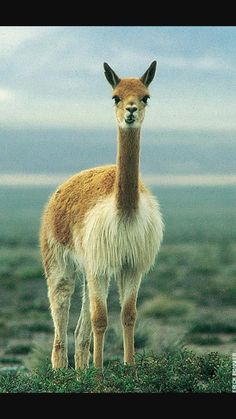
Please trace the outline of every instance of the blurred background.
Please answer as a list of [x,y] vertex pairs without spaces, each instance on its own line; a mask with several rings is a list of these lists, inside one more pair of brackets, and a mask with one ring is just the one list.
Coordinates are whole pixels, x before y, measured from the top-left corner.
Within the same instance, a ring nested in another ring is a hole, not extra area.
[[[38,242],[38,233],[42,211],[51,193],[69,176],[83,169],[116,162],[116,128],[110,87],[104,77],[103,62],[107,61],[120,77],[140,77],[154,59],[158,61],[157,75],[150,87],[151,97],[142,130],[141,173],[154,194],[158,197],[166,226],[163,244],[155,266],[143,281],[139,294],[136,345],[137,353],[171,351],[184,346],[199,352],[219,351],[230,355],[236,348],[236,200],[236,27],[164,27],[92,27],[55,26],[13,27],[0,27],[0,361],[0,366],[24,365],[32,367],[42,358],[50,355],[53,336],[53,327],[48,305],[46,283],[43,274]],[[106,337],[105,359],[122,358],[122,343],[117,289],[112,282],[109,297],[109,325]],[[73,367],[73,335],[80,309],[80,285],[79,281],[72,301],[69,336],[70,363]]]

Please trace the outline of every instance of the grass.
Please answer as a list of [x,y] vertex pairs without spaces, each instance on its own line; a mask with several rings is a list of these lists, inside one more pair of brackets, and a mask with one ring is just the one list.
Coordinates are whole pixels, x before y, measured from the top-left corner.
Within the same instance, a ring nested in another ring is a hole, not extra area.
[[90,368],[78,376],[73,369],[53,371],[49,364],[45,363],[39,368],[31,371],[19,372],[16,370],[10,370],[8,374],[0,375],[0,392],[5,393],[97,393],[166,393],[170,392],[181,393],[197,393],[201,392],[220,393],[231,393],[231,362],[230,358],[213,352],[209,354],[200,356],[188,350],[183,350],[172,354],[139,356],[135,367],[125,367],[118,361],[107,362],[102,378],[94,368]]
[[163,294],[148,300],[142,305],[141,310],[141,314],[148,317],[163,318],[163,319],[172,317],[176,318],[177,317],[181,317],[189,313],[192,308],[192,304],[184,300],[180,300],[175,298],[170,298],[166,295]]
[[190,335],[187,340],[190,343],[200,345],[219,345],[223,344],[223,342],[221,338],[219,336],[215,335],[201,335],[193,334],[195,335]]
[[202,319],[202,322],[198,321],[193,323],[193,324],[189,331],[191,334],[202,333],[206,333],[210,334],[215,333],[220,333],[231,334],[236,333],[236,323],[229,319],[226,321],[225,319],[219,320],[221,319],[207,318],[206,319]]

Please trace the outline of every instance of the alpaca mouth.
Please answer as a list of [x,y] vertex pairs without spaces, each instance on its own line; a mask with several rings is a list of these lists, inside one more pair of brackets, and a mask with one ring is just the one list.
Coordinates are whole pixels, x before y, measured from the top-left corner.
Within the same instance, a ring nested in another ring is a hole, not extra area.
[[131,124],[135,122],[135,117],[131,115],[125,119],[125,121],[127,124]]

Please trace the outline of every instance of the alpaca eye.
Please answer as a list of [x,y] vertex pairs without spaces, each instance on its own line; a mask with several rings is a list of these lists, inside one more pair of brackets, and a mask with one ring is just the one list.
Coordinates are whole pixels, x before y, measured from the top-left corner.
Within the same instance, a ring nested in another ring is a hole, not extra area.
[[147,102],[150,97],[149,95],[145,95],[142,99],[142,102],[145,104],[147,104]]
[[111,98],[115,101],[116,106],[120,101],[121,99],[116,95]]

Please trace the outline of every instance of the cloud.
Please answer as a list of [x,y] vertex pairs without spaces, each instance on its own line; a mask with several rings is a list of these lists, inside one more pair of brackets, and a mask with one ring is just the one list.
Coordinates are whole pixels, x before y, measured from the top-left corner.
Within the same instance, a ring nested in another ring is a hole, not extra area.
[[178,69],[187,69],[201,71],[217,71],[228,70],[232,68],[232,65],[228,62],[219,57],[215,57],[210,55],[203,55],[198,57],[190,56],[189,57],[183,56],[165,56],[159,57],[159,62],[160,60],[163,66],[171,67]]
[[161,95],[153,100],[152,101],[146,115],[145,126],[156,129],[160,128],[167,129],[186,129],[190,130],[199,129],[215,129],[236,130],[236,109],[234,105],[235,101],[234,97],[227,97],[227,103],[222,103],[222,97],[216,95],[212,101],[212,97],[200,92],[192,97],[190,92],[185,92],[185,95],[177,97],[170,96],[167,101],[165,96]]
[[0,102],[4,102],[8,101],[13,98],[14,94],[13,96],[13,92],[10,92],[12,91],[5,89],[1,89],[0,87]]
[[[2,107],[0,115],[0,126],[5,128],[9,127],[31,128],[29,127],[39,128],[110,128],[114,126],[113,104],[108,99],[104,101],[98,98],[95,100],[85,99],[82,101],[78,99],[63,99],[46,97],[38,98],[30,97],[18,92],[12,95],[12,100],[4,103],[4,107]],[[1,100],[1,89],[0,91],[0,102]]]
[[19,47],[27,41],[31,41],[38,38],[47,33],[47,29],[43,27],[26,27],[22,26],[18,27],[16,26],[12,27],[8,26],[0,26],[0,55],[7,55],[13,53]]

